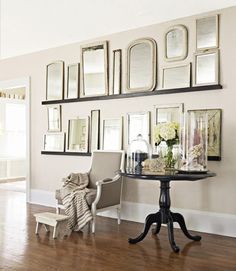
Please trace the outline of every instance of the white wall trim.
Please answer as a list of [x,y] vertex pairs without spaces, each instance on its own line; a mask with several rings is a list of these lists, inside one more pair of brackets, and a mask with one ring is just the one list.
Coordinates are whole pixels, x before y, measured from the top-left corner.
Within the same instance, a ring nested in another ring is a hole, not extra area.
[[[186,223],[188,229],[203,232],[222,235],[227,236],[236,237],[236,215],[227,214],[193,210],[183,209],[171,208],[172,211],[181,213],[184,216]],[[146,217],[149,213],[153,213],[157,212],[158,206],[149,204],[129,202],[122,202],[121,219],[131,221],[143,223]],[[33,189],[31,192],[31,203],[36,204],[52,207],[56,207],[55,193],[47,191]],[[106,217],[117,218],[116,210],[110,210],[106,211],[97,214]],[[175,227],[179,227],[178,226],[175,222]]]

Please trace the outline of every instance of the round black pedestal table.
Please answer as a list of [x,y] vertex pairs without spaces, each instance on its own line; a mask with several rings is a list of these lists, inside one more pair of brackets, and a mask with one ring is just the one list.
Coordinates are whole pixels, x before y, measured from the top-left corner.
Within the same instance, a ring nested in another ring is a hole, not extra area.
[[187,229],[184,218],[180,213],[175,213],[170,210],[171,201],[170,198],[170,181],[196,181],[205,179],[216,176],[216,174],[211,172],[203,173],[177,173],[174,171],[166,172],[162,174],[161,173],[157,174],[148,172],[132,173],[123,171],[119,173],[121,176],[126,177],[137,179],[155,180],[160,182],[159,212],[154,213],[148,215],[145,220],[143,232],[135,238],[129,238],[129,243],[134,244],[139,242],[143,240],[146,236],[152,224],[156,222],[156,226],[152,234],[158,234],[161,228],[161,224],[167,224],[169,241],[172,248],[174,252],[179,252],[179,248],[176,244],[174,238],[174,230],[173,223],[177,222],[185,235],[188,238],[195,241],[200,241],[202,236],[195,236],[191,235]]

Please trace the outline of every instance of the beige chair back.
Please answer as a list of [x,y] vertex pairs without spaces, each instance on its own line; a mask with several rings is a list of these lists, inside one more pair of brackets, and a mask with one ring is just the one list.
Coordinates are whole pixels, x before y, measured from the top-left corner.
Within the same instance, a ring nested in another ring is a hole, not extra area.
[[96,188],[96,182],[107,178],[113,178],[117,173],[117,171],[124,168],[124,151],[94,151],[92,154],[92,162],[90,171],[89,176],[90,181],[89,186],[91,188]]

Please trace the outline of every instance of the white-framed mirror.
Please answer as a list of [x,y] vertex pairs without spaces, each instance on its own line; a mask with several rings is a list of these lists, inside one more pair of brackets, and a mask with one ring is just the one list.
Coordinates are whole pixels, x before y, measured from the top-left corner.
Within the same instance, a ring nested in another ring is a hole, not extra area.
[[89,117],[84,118],[70,119],[68,122],[68,134],[67,147],[67,151],[72,152],[88,152],[88,139],[89,121]]
[[48,132],[60,132],[61,130],[61,105],[50,105],[52,106],[48,106],[47,109],[48,127]]
[[90,130],[90,152],[94,151],[99,149],[100,133],[100,110],[92,110],[91,112],[90,123],[91,121]]
[[194,66],[193,81],[193,85],[196,86],[207,85],[211,85],[218,84],[219,82],[219,50],[208,50],[210,51],[196,53],[194,56]]
[[44,151],[62,152],[64,152],[65,140],[65,133],[49,133],[44,135]]
[[122,68],[122,50],[120,49],[116,49],[118,50],[113,50],[113,62],[112,79],[112,85],[111,94],[115,95],[121,93]]
[[62,61],[58,61],[51,63],[46,66],[46,100],[62,100],[64,97],[64,62]]
[[157,45],[154,39],[148,38],[142,38],[144,39],[139,39],[131,42],[128,47],[126,51],[126,59],[127,57],[126,64],[126,88],[127,92],[149,91],[153,91],[155,89],[157,81]]
[[171,67],[167,67],[163,68],[162,79],[162,88],[165,89],[171,89],[182,88],[186,88],[191,86],[191,63],[190,63],[186,65],[180,65]]
[[197,19],[196,22],[196,45],[197,51],[209,49],[214,48],[218,48],[219,44],[219,16],[217,15],[213,15],[215,16],[210,16],[202,18]]
[[108,95],[108,44],[106,40],[102,42],[98,42],[91,44],[81,46],[81,67],[80,71],[81,85],[80,97],[84,97],[99,96]]
[[132,141],[133,140],[138,138],[136,137],[140,134],[141,134],[143,139],[145,139],[149,144],[150,142],[150,112],[132,112],[127,114],[127,128],[128,136],[127,134],[128,143],[129,145]]
[[102,149],[105,150],[120,150],[122,149],[123,137],[122,139],[123,129],[123,121],[122,116],[121,118],[117,118],[103,119],[102,124]]
[[79,84],[80,86],[79,79],[79,63],[74,64],[68,65],[67,70],[67,89],[66,98],[69,99],[75,99],[79,97]]
[[188,33],[187,28],[183,25],[177,25],[170,27],[165,34],[165,60],[168,61],[177,61],[182,60],[186,58],[188,53]]

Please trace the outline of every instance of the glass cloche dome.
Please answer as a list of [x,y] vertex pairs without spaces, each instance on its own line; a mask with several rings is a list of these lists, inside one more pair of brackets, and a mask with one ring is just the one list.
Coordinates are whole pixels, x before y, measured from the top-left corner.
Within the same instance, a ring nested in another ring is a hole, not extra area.
[[132,173],[141,173],[142,169],[142,162],[147,159],[151,159],[152,155],[152,149],[149,143],[145,140],[143,138],[141,134],[139,134],[136,139],[131,142],[128,148],[127,155],[126,167],[126,171]]

